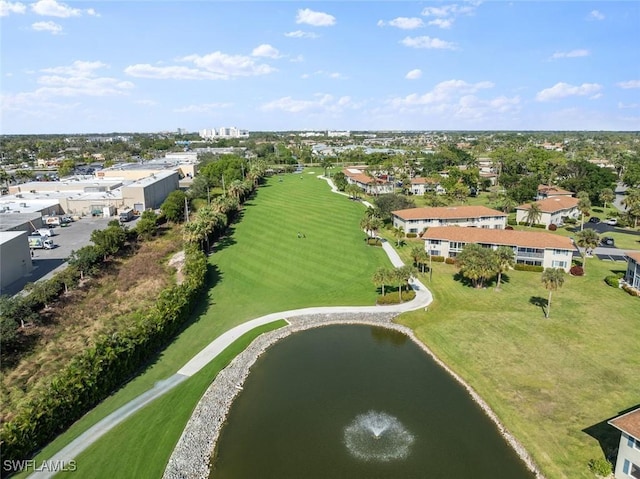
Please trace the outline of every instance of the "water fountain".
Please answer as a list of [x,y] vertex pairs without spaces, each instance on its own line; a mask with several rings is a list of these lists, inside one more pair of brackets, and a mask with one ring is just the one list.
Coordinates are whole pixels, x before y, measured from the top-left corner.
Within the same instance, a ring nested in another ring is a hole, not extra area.
[[370,411],[357,416],[344,430],[344,441],[347,448],[352,455],[361,460],[386,462],[405,458],[409,455],[411,446],[414,441],[414,437],[397,418],[386,413],[375,411]]

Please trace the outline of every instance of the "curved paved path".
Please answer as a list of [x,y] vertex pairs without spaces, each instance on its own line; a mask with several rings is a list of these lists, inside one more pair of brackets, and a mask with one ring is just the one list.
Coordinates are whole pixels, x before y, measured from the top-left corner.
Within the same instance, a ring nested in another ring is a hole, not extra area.
[[[56,464],[67,464],[113,428],[157,398],[165,394],[186,379],[197,373],[237,339],[254,328],[277,320],[316,314],[361,313],[400,313],[425,308],[432,302],[432,294],[418,279],[412,279],[408,282],[417,295],[412,301],[396,305],[352,307],[313,307],[272,313],[249,321],[235,327],[219,336],[195,356],[175,374],[164,380],[157,382],[152,388],[115,411],[88,429],[47,461]],[[388,242],[383,241],[383,248],[395,268],[404,265],[398,254]],[[42,470],[30,474],[29,479],[43,479],[52,477],[57,473],[50,471]],[[320,177],[329,183],[333,192],[341,194],[330,179]],[[367,207],[372,205],[363,202]]]

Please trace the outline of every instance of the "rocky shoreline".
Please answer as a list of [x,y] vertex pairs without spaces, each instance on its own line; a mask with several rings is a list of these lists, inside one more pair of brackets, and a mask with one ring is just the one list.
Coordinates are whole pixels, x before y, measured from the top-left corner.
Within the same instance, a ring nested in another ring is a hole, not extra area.
[[412,330],[392,322],[398,313],[337,313],[333,314],[317,314],[287,318],[289,325],[263,334],[254,340],[246,349],[233,359],[227,367],[221,371],[209,387],[196,407],[183,432],[169,460],[163,476],[164,479],[207,479],[210,474],[210,463],[218,438],[235,397],[242,389],[242,385],[249,374],[251,367],[266,350],[281,339],[297,332],[323,326],[339,324],[359,324],[385,327],[399,331],[406,335],[420,347],[466,389],[473,399],[496,425],[500,433],[538,479],[544,478],[525,449],[512,434],[508,432],[488,405],[475,391],[433,354],[429,348],[416,338]]

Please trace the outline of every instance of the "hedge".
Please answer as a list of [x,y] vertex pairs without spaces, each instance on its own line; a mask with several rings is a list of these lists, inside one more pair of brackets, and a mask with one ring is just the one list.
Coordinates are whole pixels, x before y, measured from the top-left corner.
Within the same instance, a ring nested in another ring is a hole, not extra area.
[[632,296],[639,297],[640,297],[640,291],[637,290],[625,284],[625,285],[622,286],[622,289]]
[[407,238],[415,238],[417,237],[417,233],[407,233]]
[[617,288],[619,287],[619,279],[617,275],[610,275],[605,277],[604,281],[610,286]]
[[[379,305],[397,304],[400,303],[399,296],[397,292],[386,293],[383,297],[382,295],[378,296],[376,303]],[[401,295],[402,297],[402,302],[410,301],[414,299],[416,294],[414,290],[408,291],[402,291]]]
[[187,253],[184,267],[185,279],[183,283],[163,290],[149,312],[131,314],[124,330],[108,335],[98,337],[95,345],[81,352],[76,358],[53,377],[49,385],[37,396],[23,404],[13,419],[5,423],[0,433],[4,460],[14,460],[25,459],[66,429],[88,411],[108,396],[116,388],[125,383],[176,334],[190,314],[205,284],[207,265],[205,253],[191,248]]
[[431,256],[431,261],[434,262],[445,262],[445,257],[441,256]]
[[521,271],[540,272],[544,271],[544,267],[542,266],[533,265],[521,264],[515,264],[514,266],[514,270]]

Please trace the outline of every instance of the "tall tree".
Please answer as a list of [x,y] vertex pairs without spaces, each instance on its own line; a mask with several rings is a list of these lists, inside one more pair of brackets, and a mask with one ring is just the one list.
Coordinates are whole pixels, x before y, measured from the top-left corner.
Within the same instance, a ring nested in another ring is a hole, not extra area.
[[541,280],[545,287],[549,292],[549,294],[547,302],[547,306],[545,310],[545,318],[549,318],[550,314],[551,301],[552,297],[552,292],[557,290],[563,286],[565,278],[565,273],[563,269],[559,268],[546,268],[542,274]]
[[170,193],[160,207],[161,210],[166,218],[173,223],[179,223],[185,219],[187,200],[186,194],[181,190],[175,190]]
[[583,258],[583,269],[586,273],[586,258],[588,253],[592,250],[598,246],[600,239],[598,234],[594,229],[588,228],[577,233],[576,237],[577,237],[576,243],[579,247],[583,248],[582,254]]
[[540,204],[536,202],[529,203],[529,207],[525,217],[525,220],[529,226],[533,226],[535,224],[539,223],[542,216],[542,210]]
[[377,286],[380,286],[382,295],[383,297],[385,294],[385,286],[390,279],[390,273],[387,268],[381,267],[376,270],[372,278],[373,283]]
[[615,194],[612,188],[605,188],[600,192],[599,197],[599,201],[603,202],[605,213],[606,211],[607,205],[608,203],[612,203],[615,199]]
[[501,290],[501,285],[502,273],[507,271],[514,267],[515,263],[515,251],[511,247],[505,246],[499,246],[494,252],[494,257],[496,265],[496,269],[498,274],[497,281],[496,290]]
[[460,253],[456,256],[456,263],[463,276],[471,280],[475,288],[482,288],[487,280],[496,273],[496,265],[493,252],[490,248],[486,248],[474,243],[470,243],[465,245]]
[[626,195],[622,203],[627,209],[627,213],[633,218],[634,222],[634,228],[637,228],[638,224],[638,220],[640,217],[640,189],[634,188],[627,190]]
[[588,214],[590,210],[592,205],[587,192],[582,191],[577,193],[576,197],[579,199],[577,207],[581,213],[581,232],[584,227],[584,218],[585,214]]

